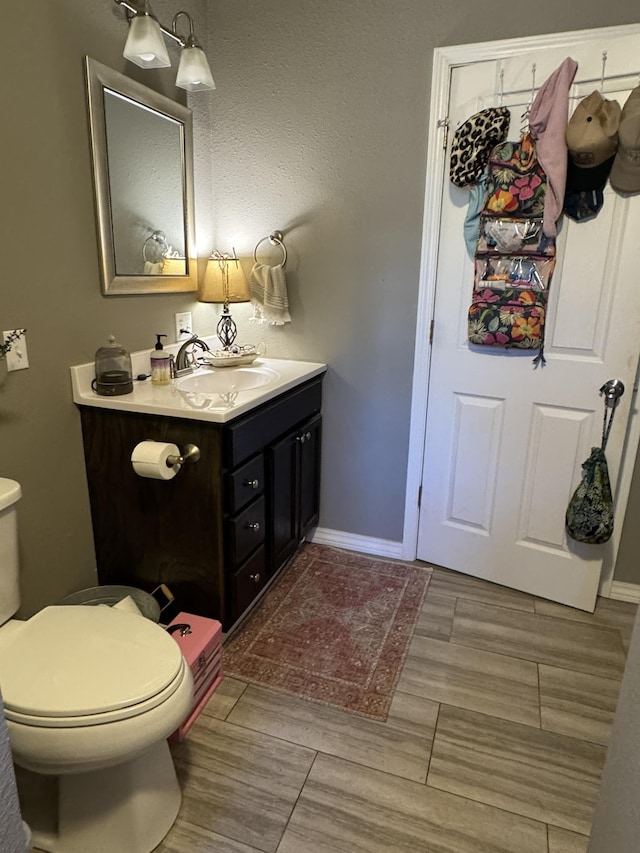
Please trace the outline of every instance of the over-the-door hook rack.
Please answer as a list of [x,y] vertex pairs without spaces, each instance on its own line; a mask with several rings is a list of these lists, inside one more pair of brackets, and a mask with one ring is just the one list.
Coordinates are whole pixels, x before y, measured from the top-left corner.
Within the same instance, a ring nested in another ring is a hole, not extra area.
[[602,54],[602,73],[600,76],[600,94],[604,96],[604,73],[607,66],[607,51],[603,49]]
[[532,80],[531,91],[531,103],[532,105],[535,95],[535,86],[536,76],[537,64],[534,62],[531,67]]
[[521,133],[527,130],[528,121],[535,95],[535,85],[537,65],[534,61],[531,66],[531,75],[532,77],[530,98],[522,115]]
[[600,86],[600,90],[601,94],[605,94],[604,93],[605,71],[608,57],[608,53],[607,50],[602,50],[602,66]]

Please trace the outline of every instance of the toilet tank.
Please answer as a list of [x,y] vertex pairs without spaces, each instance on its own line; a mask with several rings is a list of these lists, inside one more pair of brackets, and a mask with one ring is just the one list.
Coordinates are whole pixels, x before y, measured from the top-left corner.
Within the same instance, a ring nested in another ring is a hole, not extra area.
[[9,620],[16,612],[20,606],[17,528],[17,509],[16,505],[22,494],[20,484],[12,479],[0,478],[0,626]]

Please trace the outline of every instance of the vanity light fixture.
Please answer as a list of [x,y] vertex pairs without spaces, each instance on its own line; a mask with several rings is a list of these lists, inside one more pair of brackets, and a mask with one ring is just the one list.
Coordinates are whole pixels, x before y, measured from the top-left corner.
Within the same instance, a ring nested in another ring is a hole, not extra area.
[[[113,0],[116,4],[125,8],[129,22],[129,32],[123,53],[125,58],[143,68],[170,67],[170,60],[163,36],[167,36],[182,47],[176,82],[176,86],[189,91],[212,90],[216,88],[204,51],[195,37],[192,18],[186,11],[178,11],[173,18],[171,29],[164,27],[157,19],[151,9],[149,0]],[[177,30],[179,16],[185,16],[190,30],[187,36],[180,35]]]
[[[149,68],[170,67],[170,60],[159,23],[152,13],[148,0],[144,0],[142,6],[131,15],[129,22],[129,31],[123,54],[125,58],[143,68]],[[132,7],[125,3],[119,3],[132,12]]]
[[176,81],[175,85],[188,91],[211,90],[216,88],[204,51],[195,37],[192,18],[185,12],[180,11],[175,14],[172,24],[172,32],[177,35],[176,24],[180,15],[184,15],[187,19],[189,26],[189,34],[184,41],[180,59]]
[[208,261],[201,289],[198,298],[200,302],[217,303],[223,303],[223,311],[216,329],[217,335],[223,348],[227,350],[231,348],[237,336],[237,327],[229,311],[229,303],[249,302],[250,298],[249,286],[234,249],[231,256],[225,253],[214,251]]

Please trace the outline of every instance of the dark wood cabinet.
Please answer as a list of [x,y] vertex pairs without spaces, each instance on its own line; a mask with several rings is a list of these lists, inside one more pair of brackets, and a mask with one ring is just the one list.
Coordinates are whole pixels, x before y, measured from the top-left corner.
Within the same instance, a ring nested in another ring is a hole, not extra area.
[[[321,428],[321,377],[317,377],[226,424],[80,406],[99,582],[103,584],[127,584],[150,590],[164,582],[174,593],[176,610],[219,619],[228,632],[290,558],[309,529],[317,524],[319,504]],[[164,481],[139,477],[133,470],[130,459],[134,446],[145,439],[173,442],[181,448],[192,442],[201,450],[200,462],[185,465],[173,479]]]

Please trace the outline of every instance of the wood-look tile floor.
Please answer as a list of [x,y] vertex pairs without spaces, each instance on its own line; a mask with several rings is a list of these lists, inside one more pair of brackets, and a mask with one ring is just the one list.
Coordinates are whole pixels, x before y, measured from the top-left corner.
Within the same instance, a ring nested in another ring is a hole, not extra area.
[[636,606],[601,598],[594,614],[580,612],[462,575],[436,568],[414,635],[387,722],[378,722],[226,677],[187,737],[173,752],[183,792],[183,805],[178,820],[156,853],[492,853],[586,853],[590,826]]

